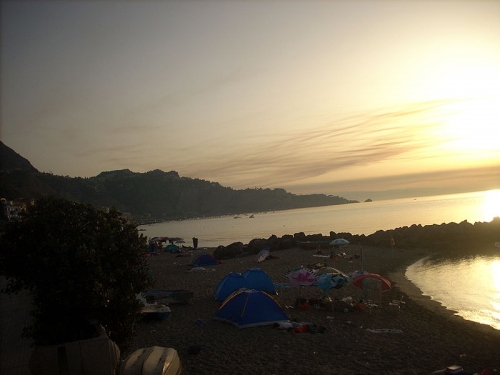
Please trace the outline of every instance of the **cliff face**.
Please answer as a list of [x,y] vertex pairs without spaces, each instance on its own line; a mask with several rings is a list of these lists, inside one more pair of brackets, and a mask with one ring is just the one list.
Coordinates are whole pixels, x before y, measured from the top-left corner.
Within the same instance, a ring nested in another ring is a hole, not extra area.
[[305,195],[295,195],[287,192],[283,189],[255,189],[235,190],[210,181],[181,177],[176,171],[165,172],[158,170],[142,173],[136,173],[127,169],[103,172],[92,178],[72,178],[38,172],[31,163],[0,142],[0,154],[2,158],[0,174],[0,196],[8,199],[25,198],[36,198],[47,195],[53,195],[99,206],[114,206],[123,213],[130,213],[137,220],[141,222],[253,212],[257,212],[352,203],[358,203],[338,196],[329,196],[321,194]]

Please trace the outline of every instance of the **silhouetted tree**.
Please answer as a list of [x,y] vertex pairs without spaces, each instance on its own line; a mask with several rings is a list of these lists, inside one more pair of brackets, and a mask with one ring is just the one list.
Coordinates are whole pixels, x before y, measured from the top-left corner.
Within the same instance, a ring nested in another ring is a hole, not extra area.
[[89,205],[53,197],[47,197],[39,200],[24,213],[19,221],[7,223],[1,238],[0,271],[8,280],[2,291],[11,294],[27,289],[33,292],[34,309],[31,313],[34,318],[32,325],[25,328],[24,336],[33,338],[36,345],[48,345],[89,338],[93,335],[92,325],[99,323],[103,325],[109,337],[119,345],[124,345],[132,335],[142,306],[135,296],[148,286],[149,282],[146,258],[146,238],[138,233],[137,224],[127,222],[115,208],[106,212]]

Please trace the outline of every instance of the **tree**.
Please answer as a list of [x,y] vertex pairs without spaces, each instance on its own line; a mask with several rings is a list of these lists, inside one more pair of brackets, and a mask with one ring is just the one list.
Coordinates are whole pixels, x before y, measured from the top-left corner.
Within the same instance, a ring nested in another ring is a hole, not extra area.
[[24,336],[33,338],[35,345],[49,345],[91,338],[94,332],[93,325],[101,324],[110,338],[119,345],[125,345],[133,334],[142,306],[135,296],[146,288],[150,283],[145,255],[147,247],[146,238],[138,232],[136,223],[128,222],[114,207],[107,212],[89,205],[53,197],[47,197],[39,200],[24,213],[18,221],[7,223],[0,240],[0,272],[8,280],[2,292],[13,294],[25,289],[32,291],[34,309],[30,312],[34,318],[31,326],[25,328]]

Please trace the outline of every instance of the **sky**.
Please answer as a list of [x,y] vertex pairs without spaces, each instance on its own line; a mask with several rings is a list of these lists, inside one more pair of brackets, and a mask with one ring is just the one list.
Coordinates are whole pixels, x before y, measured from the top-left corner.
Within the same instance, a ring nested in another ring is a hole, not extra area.
[[288,1],[284,0],[224,1],[107,1],[1,1],[0,38],[1,140],[43,172],[72,177],[93,177],[104,171],[127,169],[141,173],[153,170],[177,171],[181,176],[209,180],[234,189],[259,188],[283,188],[294,194],[329,194],[357,200],[500,189],[500,1],[465,0],[419,1]]

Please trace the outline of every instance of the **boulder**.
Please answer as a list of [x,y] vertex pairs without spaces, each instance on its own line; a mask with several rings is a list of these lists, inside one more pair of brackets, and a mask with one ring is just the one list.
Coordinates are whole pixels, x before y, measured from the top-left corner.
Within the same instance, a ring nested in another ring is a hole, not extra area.
[[251,254],[258,254],[262,249],[266,247],[270,247],[270,243],[268,240],[264,239],[252,239],[248,244],[248,253]]
[[285,235],[281,238],[277,240],[272,249],[283,250],[289,249],[296,246],[293,236],[289,235]]
[[215,249],[214,253],[213,254],[214,258],[218,260],[222,260],[234,258],[243,255],[245,251],[245,247],[242,242],[235,242],[225,247],[221,245]]

